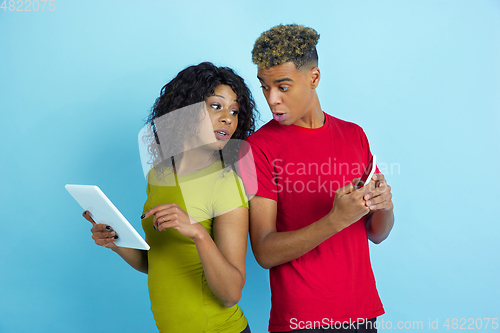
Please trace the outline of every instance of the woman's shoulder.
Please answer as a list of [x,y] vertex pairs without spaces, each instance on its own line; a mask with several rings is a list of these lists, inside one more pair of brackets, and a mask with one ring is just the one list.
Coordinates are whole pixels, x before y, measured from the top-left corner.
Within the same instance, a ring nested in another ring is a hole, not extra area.
[[231,168],[227,167],[219,174],[214,185],[214,202],[218,202],[219,205],[224,206],[224,208],[218,211],[223,211],[229,208],[234,208],[243,206],[248,208],[248,198],[247,198],[243,182],[240,176]]
[[159,164],[150,169],[147,174],[146,179],[149,185],[158,186],[175,186],[176,182],[175,180],[175,176],[171,167],[166,166]]

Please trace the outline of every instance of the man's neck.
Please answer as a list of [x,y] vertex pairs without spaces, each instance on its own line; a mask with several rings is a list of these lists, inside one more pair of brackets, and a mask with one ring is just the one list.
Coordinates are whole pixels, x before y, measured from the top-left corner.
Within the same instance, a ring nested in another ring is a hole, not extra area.
[[321,108],[318,96],[316,93],[315,98],[313,105],[313,108],[309,114],[294,125],[306,128],[314,129],[319,128],[323,126],[325,122],[325,117],[324,113]]

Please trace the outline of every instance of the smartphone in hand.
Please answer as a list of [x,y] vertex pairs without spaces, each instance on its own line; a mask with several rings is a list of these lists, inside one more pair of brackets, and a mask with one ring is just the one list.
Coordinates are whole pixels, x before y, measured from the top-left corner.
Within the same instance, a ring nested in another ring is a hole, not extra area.
[[361,177],[361,181],[363,185],[357,187],[360,188],[366,186],[371,180],[375,172],[376,168],[376,157],[377,156],[373,155],[372,156],[363,173]]

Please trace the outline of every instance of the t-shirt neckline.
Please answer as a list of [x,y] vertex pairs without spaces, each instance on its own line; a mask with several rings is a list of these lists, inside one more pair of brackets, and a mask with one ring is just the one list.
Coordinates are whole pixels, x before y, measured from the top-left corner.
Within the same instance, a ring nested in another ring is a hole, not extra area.
[[307,128],[292,124],[290,125],[282,125],[277,122],[277,124],[283,128],[288,129],[292,131],[304,133],[314,134],[318,134],[323,132],[329,128],[331,120],[329,119],[329,115],[322,111],[324,115],[325,119],[324,123],[321,127],[317,128]]

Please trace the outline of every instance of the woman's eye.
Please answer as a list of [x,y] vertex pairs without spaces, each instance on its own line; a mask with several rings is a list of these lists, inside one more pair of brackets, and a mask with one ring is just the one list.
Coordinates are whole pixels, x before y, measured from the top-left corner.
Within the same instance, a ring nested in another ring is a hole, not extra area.
[[238,115],[239,114],[239,110],[232,110],[230,111],[232,115]]
[[216,103],[212,103],[210,106],[214,109],[219,110],[222,108],[220,104]]

